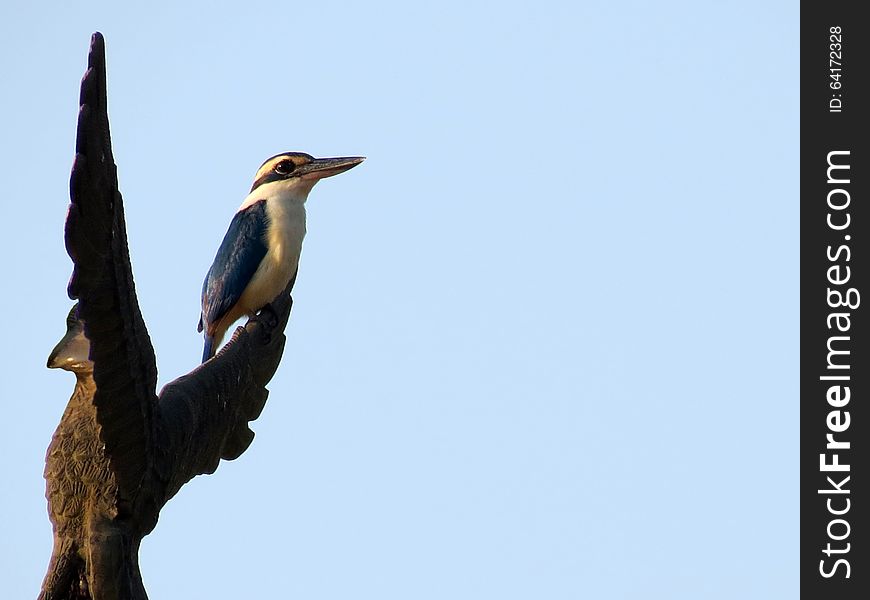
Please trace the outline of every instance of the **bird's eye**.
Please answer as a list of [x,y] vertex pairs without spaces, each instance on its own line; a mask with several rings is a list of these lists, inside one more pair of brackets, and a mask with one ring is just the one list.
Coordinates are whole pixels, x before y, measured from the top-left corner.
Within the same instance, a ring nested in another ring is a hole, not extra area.
[[274,170],[277,174],[286,175],[290,173],[295,169],[295,165],[292,161],[288,160],[283,160],[275,165]]

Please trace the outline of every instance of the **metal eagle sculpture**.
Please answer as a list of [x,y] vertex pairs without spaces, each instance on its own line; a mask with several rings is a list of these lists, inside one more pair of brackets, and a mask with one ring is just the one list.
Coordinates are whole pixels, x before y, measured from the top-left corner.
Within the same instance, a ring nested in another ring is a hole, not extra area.
[[76,386],[47,452],[45,473],[48,505],[54,533],[53,551],[39,600],[143,600],[147,598],[137,561],[141,539],[155,528],[161,508],[193,476],[215,472],[221,459],[232,460],[244,453],[254,436],[247,423],[259,416],[268,394],[265,387],[277,369],[285,343],[284,331],[291,309],[293,280],[271,305],[237,329],[231,340],[217,356],[156,392],[157,372],[154,351],[137,302],[128,251],[123,208],[111,146],[107,111],[104,37],[97,33],[92,36],[87,70],[82,81],[75,156],[71,176],[71,201],[65,227],[66,248],[75,265],[67,292],[78,303],[68,317],[67,333],[49,357],[49,367],[64,368],[76,373]]

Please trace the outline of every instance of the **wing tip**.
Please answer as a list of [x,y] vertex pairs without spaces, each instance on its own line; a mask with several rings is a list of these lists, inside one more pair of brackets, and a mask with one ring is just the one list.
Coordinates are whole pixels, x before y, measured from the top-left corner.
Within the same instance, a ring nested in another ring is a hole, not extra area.
[[105,40],[103,34],[96,30],[91,36],[89,54],[89,59],[88,63],[90,67],[105,64]]

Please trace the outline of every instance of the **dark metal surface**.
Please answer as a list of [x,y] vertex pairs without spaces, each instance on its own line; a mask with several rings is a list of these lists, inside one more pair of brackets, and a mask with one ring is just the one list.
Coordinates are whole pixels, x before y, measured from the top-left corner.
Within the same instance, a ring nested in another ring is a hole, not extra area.
[[71,201],[65,230],[66,247],[75,265],[68,292],[78,303],[78,314],[89,342],[93,372],[88,365],[76,371],[77,385],[50,445],[46,461],[47,498],[54,531],[54,549],[40,596],[43,600],[89,598],[99,600],[147,598],[137,563],[140,540],[156,526],[160,508],[188,481],[198,474],[213,473],[221,459],[234,460],[249,446],[254,435],[247,424],[258,417],[269,394],[265,387],[279,365],[285,341],[283,331],[290,315],[292,282],[270,307],[238,329],[217,357],[165,386],[158,397],[156,393],[157,370],[153,348],[138,305],[128,252],[123,207],[112,154],[106,106],[105,55],[103,37],[98,33],[92,37],[87,71],[82,81],[76,152],[71,178]]

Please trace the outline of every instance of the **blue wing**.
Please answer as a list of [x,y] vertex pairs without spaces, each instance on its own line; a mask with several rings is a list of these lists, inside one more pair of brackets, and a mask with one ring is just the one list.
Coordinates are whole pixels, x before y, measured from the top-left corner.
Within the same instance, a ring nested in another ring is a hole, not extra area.
[[237,303],[267,252],[266,239],[267,220],[265,200],[260,200],[235,215],[218,250],[213,263],[204,281],[202,292],[202,315],[198,330],[205,330],[209,335],[211,326],[216,323]]

